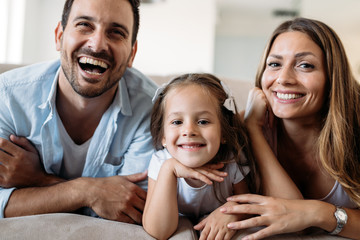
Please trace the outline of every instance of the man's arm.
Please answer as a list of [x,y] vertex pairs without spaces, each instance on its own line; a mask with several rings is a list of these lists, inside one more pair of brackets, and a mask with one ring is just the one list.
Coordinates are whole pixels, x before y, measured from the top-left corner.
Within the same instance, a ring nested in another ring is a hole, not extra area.
[[0,138],[0,159],[0,187],[9,188],[14,187],[18,188],[27,187],[40,187],[54,184],[65,181],[65,180],[51,174],[46,173],[41,163],[39,155],[36,149],[26,138],[10,135],[10,141],[2,138]]
[[146,173],[140,173],[127,176],[117,176],[102,178],[79,178],[49,186],[43,187],[31,187],[14,190],[10,197],[4,212],[4,217],[10,217],[39,214],[61,212],[72,212],[82,207],[89,207],[95,211],[99,216],[107,219],[132,223],[141,223],[141,216],[146,196],[146,192],[136,185],[135,182],[144,180],[146,177]]

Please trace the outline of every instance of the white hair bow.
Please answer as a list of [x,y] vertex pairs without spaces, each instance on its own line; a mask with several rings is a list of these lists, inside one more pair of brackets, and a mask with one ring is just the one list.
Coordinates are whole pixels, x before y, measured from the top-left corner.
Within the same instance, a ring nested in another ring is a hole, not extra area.
[[153,98],[152,99],[152,103],[155,103],[159,96],[161,94],[168,84],[169,83],[164,83],[158,88],[157,89]]
[[227,95],[228,98],[224,101],[223,106],[230,111],[232,111],[234,115],[236,112],[235,101],[231,91],[226,84],[222,81],[221,80],[221,84],[224,90]]

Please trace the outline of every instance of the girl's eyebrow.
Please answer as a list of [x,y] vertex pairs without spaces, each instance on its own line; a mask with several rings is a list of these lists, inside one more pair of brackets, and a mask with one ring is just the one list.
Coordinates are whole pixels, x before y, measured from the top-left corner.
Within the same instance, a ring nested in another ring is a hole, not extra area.
[[[184,112],[169,112],[171,113],[167,114],[167,117],[176,116],[178,116],[184,114]],[[196,116],[197,115],[209,114],[211,115],[213,114],[209,111],[203,110],[205,111],[202,111],[196,112]]]

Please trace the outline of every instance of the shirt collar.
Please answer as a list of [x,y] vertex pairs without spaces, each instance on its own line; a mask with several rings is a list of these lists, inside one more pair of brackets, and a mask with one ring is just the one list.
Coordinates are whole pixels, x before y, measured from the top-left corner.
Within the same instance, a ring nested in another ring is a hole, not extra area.
[[[132,114],[132,110],[129,96],[128,89],[125,77],[122,77],[119,82],[118,89],[114,98],[114,102],[110,106],[115,108],[118,113],[120,110],[122,114],[126,116],[131,116]],[[49,93],[47,100],[38,106],[40,109],[44,109],[48,106],[52,113],[53,109],[55,109],[56,97],[57,90],[60,70],[61,70],[61,67],[59,67],[54,78],[54,80]]]

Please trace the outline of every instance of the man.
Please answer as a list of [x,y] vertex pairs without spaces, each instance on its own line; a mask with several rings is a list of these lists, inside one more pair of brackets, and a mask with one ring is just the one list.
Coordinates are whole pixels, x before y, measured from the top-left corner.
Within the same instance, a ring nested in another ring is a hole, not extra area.
[[[146,192],[136,184],[146,179],[146,170],[153,150],[149,128],[149,117],[151,109],[151,98],[156,89],[156,85],[132,67],[137,48],[136,38],[139,24],[139,0],[66,0],[62,18],[55,31],[56,48],[60,53],[60,61],[38,64],[8,72],[0,76],[0,164],[0,217],[8,217],[57,212],[72,212],[88,207],[101,217],[108,219],[132,223],[140,223],[145,200]],[[25,136],[36,148],[24,139],[15,136]]]

